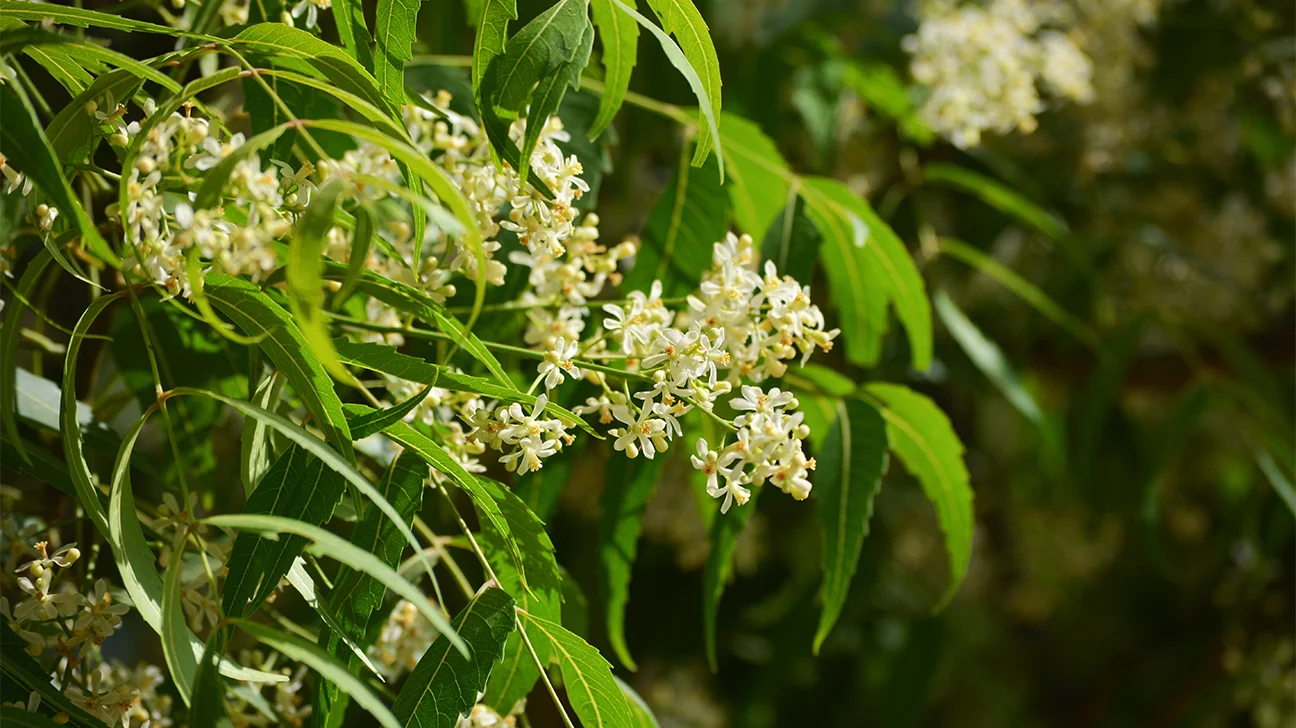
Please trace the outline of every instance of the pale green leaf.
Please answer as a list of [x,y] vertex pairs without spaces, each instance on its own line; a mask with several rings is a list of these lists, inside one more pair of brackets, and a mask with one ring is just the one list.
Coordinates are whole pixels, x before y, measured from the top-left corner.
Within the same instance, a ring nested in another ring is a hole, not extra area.
[[[604,68],[604,91],[601,97],[597,115],[589,130],[589,137],[597,138],[611,123],[622,104],[629,87],[632,71],[636,63],[639,30],[636,22],[617,9],[611,0],[590,0],[592,18],[602,45],[602,64]],[[624,3],[631,8],[635,7],[634,0]]]
[[418,13],[423,0],[377,0],[375,20],[375,31],[376,46],[374,58],[374,75],[378,88],[395,107],[403,106],[405,93],[404,74],[404,65],[412,59]]
[[766,136],[755,123],[731,113],[724,113],[721,118],[720,136],[722,148],[729,165],[725,187],[729,194],[735,222],[740,230],[758,239],[765,234],[781,210],[785,209],[792,182],[795,178],[773,140]]
[[539,651],[542,644],[560,668],[568,697],[575,711],[586,728],[632,728],[634,721],[628,701],[613,678],[610,664],[589,644],[557,623],[520,611],[519,618],[523,629]]

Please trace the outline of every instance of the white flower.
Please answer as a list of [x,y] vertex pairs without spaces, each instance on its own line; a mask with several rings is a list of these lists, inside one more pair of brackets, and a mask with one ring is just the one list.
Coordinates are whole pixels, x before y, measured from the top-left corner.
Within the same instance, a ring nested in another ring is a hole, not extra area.
[[583,376],[583,372],[572,364],[572,359],[576,358],[579,353],[579,348],[576,341],[567,342],[563,337],[558,337],[552,350],[546,352],[544,358],[538,366],[538,373],[543,376],[546,389],[553,389],[563,382],[564,372],[569,377],[576,379]]
[[642,452],[646,458],[652,459],[657,451],[665,451],[667,448],[665,435],[666,423],[656,417],[651,407],[643,406],[637,419],[631,417],[628,411],[618,411],[614,413],[627,427],[622,430],[613,430],[611,434],[615,435],[614,448],[619,451],[625,451],[628,457],[635,458]]

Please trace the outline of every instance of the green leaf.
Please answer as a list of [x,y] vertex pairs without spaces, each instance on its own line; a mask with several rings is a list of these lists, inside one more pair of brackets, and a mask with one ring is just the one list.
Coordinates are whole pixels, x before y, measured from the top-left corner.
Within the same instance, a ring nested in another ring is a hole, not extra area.
[[936,163],[924,168],[924,181],[947,185],[969,193],[996,209],[1038,230],[1050,238],[1055,240],[1068,234],[1069,230],[1065,221],[1028,200],[1015,191],[996,181],[965,168],[950,164]]
[[233,728],[227,714],[225,704],[225,686],[216,666],[219,655],[216,643],[220,636],[220,631],[214,631],[199,662],[190,708],[190,727],[195,728]]
[[177,691],[186,706],[191,706],[191,698],[197,679],[197,667],[192,654],[187,648],[184,632],[185,619],[181,603],[181,583],[180,578],[184,563],[183,556],[186,543],[182,542],[179,549],[173,551],[163,579],[160,634],[164,659]]
[[53,678],[38,662],[24,651],[25,643],[19,639],[10,626],[10,620],[0,614],[0,672],[8,686],[19,686],[24,693],[36,692],[40,695],[42,707],[69,715],[68,725],[85,728],[102,728],[104,723],[77,705],[58,688],[53,685]]
[[315,416],[318,426],[334,449],[349,463],[354,463],[350,432],[341,410],[341,402],[329,377],[291,316],[257,287],[247,281],[222,274],[209,273],[203,287],[213,304],[249,336],[260,337],[258,345],[287,380],[308,411]]
[[[452,369],[431,363],[419,358],[400,353],[392,346],[369,342],[353,342],[337,339],[334,344],[342,363],[386,374],[397,378],[454,391],[475,393],[487,398],[533,406],[538,397],[514,389],[502,387],[486,379],[458,373]],[[580,417],[569,410],[551,402],[546,405],[545,412],[569,426],[577,426],[595,435],[591,426]]]
[[[102,75],[108,65],[126,70],[139,78],[151,81],[172,92],[179,91],[181,87],[176,81],[150,66],[131,57],[102,46],[88,39],[48,31],[34,26],[0,32],[0,53],[12,53],[24,47],[34,57],[31,51],[38,49],[49,54],[57,54],[80,66],[86,71],[91,72],[92,77]],[[94,84],[87,81],[86,88]]]
[[[0,709],[0,721],[6,726],[17,726],[21,728],[60,728],[62,724],[40,713],[30,712],[19,706],[2,705]],[[102,726],[103,722],[95,719],[95,723],[89,724]]]
[[[289,447],[270,467],[248,499],[243,512],[247,514],[264,514],[293,519],[321,527],[329,521],[345,490],[344,479],[320,460],[294,445]],[[274,591],[306,544],[306,538],[294,537],[268,539],[252,533],[241,533],[235,540],[228,563],[229,571],[223,590],[223,613],[232,618],[243,618],[255,612]]]
[[702,273],[711,267],[713,245],[724,239],[727,229],[726,197],[717,176],[711,173],[714,162],[709,161],[695,173],[688,163],[686,145],[682,150],[675,174],[653,207],[640,237],[641,243],[634,266],[625,276],[623,286],[627,289],[647,289],[655,279],[663,282],[663,296],[672,297],[686,295],[697,289]]
[[797,195],[791,194],[784,208],[766,233],[761,247],[762,259],[774,262],[780,274],[790,276],[798,281],[812,281],[819,258],[823,237],[816,226],[805,214],[805,202]]
[[[555,558],[553,545],[542,523],[520,498],[500,483],[479,477],[477,482],[495,500],[509,528],[509,532],[502,532],[489,521],[484,521],[479,543],[499,582],[499,586],[511,595],[521,608],[532,614],[555,621],[561,619],[563,579]],[[530,692],[541,673],[518,633],[509,636],[503,652],[503,661],[492,673],[482,701],[505,713]],[[509,541],[514,542],[523,559],[527,578],[525,584],[513,561]],[[535,644],[540,659],[545,662],[550,656]]]
[[481,0],[480,14],[476,19],[476,37],[473,50],[471,70],[471,81],[479,106],[482,106],[483,93],[482,80],[494,59],[504,53],[507,41],[507,34],[509,21],[517,18],[516,0]]
[[[670,62],[681,72],[697,99],[706,124],[699,127],[696,146],[692,162],[693,166],[701,166],[713,149],[717,157],[719,180],[724,183],[725,167],[723,151],[714,141],[720,138],[718,120],[721,109],[721,82],[718,60],[707,26],[691,0],[649,0],[649,4],[660,18],[665,31],[619,0],[612,0],[621,11],[629,15],[656,37]],[[673,33],[679,41],[678,46],[667,33]]]
[[818,450],[814,492],[821,527],[824,606],[814,640],[814,651],[816,655],[836,622],[846,601],[872,514],[874,499],[880,488],[881,478],[887,467],[888,444],[885,421],[876,408],[860,399],[845,399],[837,402],[837,416],[822,446]]
[[887,425],[887,436],[892,450],[909,471],[918,479],[926,495],[934,504],[950,558],[951,584],[936,609],[943,608],[956,593],[966,573],[970,559],[974,529],[973,495],[963,457],[964,448],[945,414],[928,398],[900,385],[881,383],[866,384],[865,391],[883,403],[881,410]]
[[767,232],[779,213],[786,208],[791,184],[795,178],[773,140],[766,136],[755,123],[731,113],[721,116],[721,146],[729,162],[728,175],[725,186],[730,198],[735,222],[740,230],[758,239]]
[[741,507],[731,509],[728,513],[715,514],[710,533],[711,545],[703,575],[703,623],[704,645],[708,662],[713,673],[718,670],[716,643],[717,622],[721,598],[726,585],[732,574],[732,557],[737,545],[737,539],[753,513],[762,488],[753,488],[748,502]]
[[939,291],[932,297],[938,315],[951,335],[975,365],[981,370],[1020,413],[1037,426],[1044,428],[1048,426],[1043,413],[1034,398],[1026,388],[1015,369],[1009,363],[996,343],[986,337],[943,291]]
[[377,214],[371,205],[362,203],[356,209],[350,256],[346,268],[346,274],[332,300],[332,310],[339,310],[355,291],[368,260],[371,247],[378,238]]
[[907,86],[892,68],[881,63],[861,63],[849,63],[843,67],[842,79],[846,86],[875,109],[897,121],[904,135],[923,146],[930,145],[935,139],[935,135],[920,118],[914,106]]
[[281,653],[289,659],[303,663],[320,674],[323,678],[336,682],[384,728],[403,728],[401,724],[387,707],[381,697],[372,692],[366,684],[351,674],[346,668],[320,649],[296,637],[257,623],[241,620],[235,622],[240,629],[269,647]]
[[[611,123],[622,104],[628,89],[633,68],[636,64],[639,29],[637,24],[633,19],[618,11],[612,0],[590,0],[592,17],[602,45],[602,64],[604,68],[604,91],[600,100],[598,114],[589,131],[590,138],[597,138]],[[625,3],[632,8],[636,7],[634,0]]]
[[[336,586],[328,601],[328,607],[335,615],[336,625],[330,625],[330,632],[322,642],[330,653],[341,659],[346,659],[342,644],[348,639],[358,643],[365,643],[367,627],[381,605],[387,587],[370,575],[343,566],[334,580]],[[384,495],[393,505],[402,518],[411,519],[419,512],[429,472],[428,466],[411,453],[402,452],[394,460],[380,486]],[[395,524],[378,509],[371,506],[365,510],[351,536],[350,542],[372,554],[383,563],[394,569],[399,565],[404,548]],[[317,697],[322,715],[345,698],[334,683],[325,683]]]
[[189,38],[209,42],[222,42],[220,38],[179,30],[168,26],[125,18],[117,15],[71,7],[51,4],[46,7],[40,7],[26,0],[0,0],[0,18],[11,18],[25,21],[50,22],[78,27],[96,27],[127,31],[137,31]]
[[[527,127],[516,165],[520,175],[525,178],[529,176],[532,155],[546,118],[557,111],[567,87],[579,88],[580,74],[588,61],[593,39],[593,28],[587,16],[587,0],[560,0],[524,26],[505,44],[503,53],[488,58],[489,65],[479,65],[479,108],[486,130],[498,154],[507,159],[508,121],[525,115],[532,120]],[[504,10],[496,10],[497,20]],[[479,30],[488,27],[484,22]]]
[[[80,204],[60,166],[58,158],[33,113],[7,84],[0,88],[0,106],[6,110],[4,123],[0,127],[0,153],[6,157],[7,162],[29,177],[53,206],[72,223],[88,250],[106,263],[117,265],[120,260],[97,230],[93,222]],[[53,237],[46,235],[45,246],[57,263],[75,277],[85,280],[53,242]]]
[[350,651],[350,655],[366,667],[372,675],[381,681],[385,681],[379,670],[355,641],[346,633],[333,615],[333,610],[322,602],[313,578],[306,572],[304,559],[298,555],[294,560],[285,577],[302,598],[316,613],[328,628],[331,635],[336,635]]
[[602,501],[602,516],[599,529],[599,558],[601,582],[604,594],[608,639],[621,662],[632,671],[638,669],[625,642],[625,616],[632,570],[637,553],[637,544],[642,528],[643,512],[661,475],[664,459],[629,458],[613,455],[608,462]]
[[544,461],[544,467],[537,471],[532,471],[515,479],[515,491],[541,521],[548,521],[554,513],[562,490],[570,480],[575,464],[588,440],[579,437],[575,442]]
[[346,461],[335,451],[303,428],[280,416],[249,403],[213,393],[186,387],[179,387],[172,390],[172,396],[203,396],[212,398],[238,410],[246,417],[253,417],[263,421],[323,462],[353,485],[387,516],[393,520],[405,542],[415,549],[416,556],[421,562],[426,572],[431,575],[432,567],[416,538],[405,521],[379,491],[358,472],[353,464]]
[[[246,497],[251,496],[257,485],[270,467],[273,451],[268,427],[263,421],[254,419],[244,423],[240,447],[240,471]],[[252,403],[264,410],[273,411],[277,409],[283,393],[284,378],[276,371],[269,371],[257,386],[252,398]]]
[[1101,342],[1095,332],[1085,323],[1066,311],[1035,285],[1023,278],[1014,271],[993,258],[963,242],[943,236],[939,242],[941,252],[969,265],[998,282],[1051,321],[1066,330],[1082,342],[1094,349],[1101,347]]
[[[878,348],[874,345],[885,323],[885,301],[893,304],[908,336],[913,367],[920,372],[929,369],[932,356],[932,326],[930,305],[921,276],[903,243],[865,201],[857,196],[842,182],[826,178],[803,178],[801,193],[809,215],[824,236],[823,261],[834,297],[845,302],[840,304],[848,360],[861,365],[875,362]],[[864,332],[864,339],[852,343],[851,333]]]
[[341,196],[349,185],[344,179],[337,178],[328,181],[315,194],[306,210],[300,218],[289,248],[289,257],[286,270],[290,307],[302,333],[326,371],[330,372],[338,381],[349,384],[356,380],[338,361],[323,315],[324,296],[322,279],[324,250],[327,234],[333,225],[334,213]]
[[373,68],[374,60],[369,45],[373,40],[365,23],[363,4],[360,0],[333,0],[331,8],[340,41],[350,54],[362,67]]
[[23,326],[27,304],[52,258],[48,251],[42,250],[28,265],[17,285],[16,293],[7,304],[8,311],[0,325],[0,419],[6,439],[12,444],[23,460],[28,460],[17,427],[17,345]]
[[[101,518],[106,526],[102,532],[109,543],[122,583],[141,618],[157,633],[173,643],[175,667],[179,672],[177,679],[192,685],[197,668],[197,659],[204,653],[205,645],[183,622],[171,626],[171,634],[165,635],[162,604],[165,587],[155,565],[155,556],[149,548],[141,527],[130,481],[130,461],[134,446],[153,409],[141,416],[124,438],[113,470],[108,511],[91,514],[97,523]],[[235,679],[262,682],[282,682],[287,680],[286,676],[246,669],[222,660],[221,671]],[[87,511],[100,508],[96,494],[90,504],[82,499]],[[80,477],[88,479],[90,473],[84,472]],[[187,643],[187,648],[178,643]]]
[[404,65],[414,57],[412,47],[415,39],[418,13],[423,0],[377,0],[375,27],[376,46],[374,60],[374,77],[380,90],[395,107],[404,106]]
[[419,661],[402,688],[393,706],[393,713],[402,725],[423,728],[455,728],[461,716],[470,711],[485,686],[493,665],[502,656],[505,639],[516,627],[515,602],[503,589],[489,588],[481,592],[455,617],[453,625],[469,646],[471,658],[450,650],[445,640],[435,640]]
[[[458,649],[466,651],[466,647],[443,616],[417,587],[375,556],[325,529],[292,519],[269,515],[253,514],[230,514],[208,517],[203,521],[214,526],[232,528],[247,532],[256,532],[272,536],[288,534],[304,537],[313,542],[313,550],[372,577],[397,594],[411,602],[431,623],[438,633],[448,638]],[[345,689],[345,683],[327,676],[331,680]]]
[[277,65],[301,72],[316,74],[348,92],[358,96],[386,112],[393,120],[400,121],[399,104],[394,104],[380,88],[374,77],[352,57],[336,46],[299,29],[273,22],[248,26],[230,41],[234,47],[273,58]]
[[560,668],[569,701],[583,724],[588,728],[629,728],[634,725],[631,710],[625,696],[614,680],[609,663],[589,644],[557,623],[524,612],[518,612],[521,625],[539,652],[543,646]]
[[1296,517],[1296,487],[1275,463],[1269,453],[1262,449],[1258,449],[1254,455],[1258,466],[1288,509]]

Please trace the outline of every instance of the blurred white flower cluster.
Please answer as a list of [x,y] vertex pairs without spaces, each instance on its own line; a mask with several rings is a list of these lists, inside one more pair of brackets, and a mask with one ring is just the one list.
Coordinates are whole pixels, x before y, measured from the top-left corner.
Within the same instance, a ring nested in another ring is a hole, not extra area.
[[984,131],[1006,134],[1016,129],[1029,133],[1037,127],[1036,116],[1046,108],[1042,93],[1087,104],[1093,97],[1093,63],[1072,37],[1053,28],[1070,16],[1070,7],[1054,1],[992,0],[984,4],[951,0],[929,0],[921,4],[921,23],[916,33],[905,38],[902,46],[911,56],[912,77],[926,89],[920,111],[925,122],[960,148],[978,145]]
[[376,641],[367,650],[367,655],[388,680],[395,680],[413,669],[438,635],[431,623],[412,602],[402,599],[396,605],[383,625]]

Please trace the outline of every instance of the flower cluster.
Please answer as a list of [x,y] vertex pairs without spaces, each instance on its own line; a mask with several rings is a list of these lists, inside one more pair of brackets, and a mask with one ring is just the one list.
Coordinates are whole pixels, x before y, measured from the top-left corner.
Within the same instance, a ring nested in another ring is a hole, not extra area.
[[904,38],[903,47],[912,56],[911,72],[915,80],[927,88],[920,114],[929,125],[960,147],[977,146],[984,131],[1006,134],[1017,128],[1028,134],[1037,127],[1036,115],[1045,109],[1039,85],[1055,96],[1087,104],[1092,98],[1092,62],[1068,35],[1041,27],[1065,15],[1066,7],[1056,3],[1029,4],[1026,0],[992,0],[985,6],[953,0],[930,0],[922,5],[922,21],[916,34]]
[[388,680],[394,680],[413,669],[438,635],[431,623],[412,602],[402,599],[396,605],[383,625],[374,644],[366,652],[374,664]]

